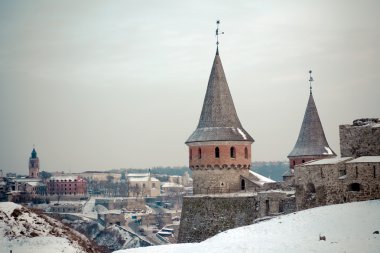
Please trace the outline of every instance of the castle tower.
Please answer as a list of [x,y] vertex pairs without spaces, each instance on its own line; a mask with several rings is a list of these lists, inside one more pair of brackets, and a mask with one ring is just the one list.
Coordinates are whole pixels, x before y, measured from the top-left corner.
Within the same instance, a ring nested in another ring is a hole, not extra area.
[[[308,102],[304,117],[297,141],[293,149],[288,156],[290,164],[291,171],[293,171],[295,165],[302,164],[308,161],[336,157],[335,152],[330,148],[325,136],[324,132],[313,97],[311,83],[313,79],[310,75],[310,93]],[[311,74],[311,70],[309,73]]]
[[219,54],[217,49],[210,75],[199,123],[196,129],[191,135],[186,142],[189,148],[189,166],[193,172],[193,188],[194,194],[225,192],[233,192],[245,188],[245,181],[240,176],[248,177],[251,160],[251,145],[254,141],[252,137],[244,130],[237,115],[227,82]]
[[40,170],[39,162],[39,158],[37,157],[37,153],[35,149],[36,148],[33,148],[30,159],[29,160],[29,177],[32,178],[38,178],[39,176],[39,168]]

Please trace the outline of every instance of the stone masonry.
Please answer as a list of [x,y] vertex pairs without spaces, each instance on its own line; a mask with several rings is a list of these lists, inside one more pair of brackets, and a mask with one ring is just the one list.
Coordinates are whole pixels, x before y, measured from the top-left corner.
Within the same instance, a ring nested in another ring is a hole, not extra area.
[[179,231],[178,243],[196,242],[200,242],[221,232],[230,229],[247,225],[253,224],[256,219],[268,216],[278,215],[280,213],[289,213],[295,211],[295,198],[282,191],[268,191],[266,192],[239,194],[200,195],[188,197],[184,197],[184,201]]
[[296,199],[297,209],[301,210],[320,206],[350,202],[376,199],[380,199],[380,156],[354,158],[349,157],[343,158],[336,158],[328,159],[307,163],[296,167],[295,173],[296,191]]
[[380,119],[359,119],[354,121],[352,125],[340,125],[339,128],[340,140],[341,156],[344,157],[376,156],[380,156]]

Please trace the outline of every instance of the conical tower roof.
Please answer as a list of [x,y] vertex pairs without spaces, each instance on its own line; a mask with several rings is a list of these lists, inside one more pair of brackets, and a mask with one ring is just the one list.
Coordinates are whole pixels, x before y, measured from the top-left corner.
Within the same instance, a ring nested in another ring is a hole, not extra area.
[[321,156],[332,157],[336,156],[335,152],[330,148],[326,139],[324,132],[313,97],[312,92],[310,94],[306,110],[300,131],[297,142],[296,142],[295,146],[288,156],[288,158],[292,157],[311,156]]
[[244,130],[237,115],[232,98],[224,72],[218,50],[217,50],[212,67],[207,89],[200,118],[199,123],[197,128],[188,139],[185,143],[212,141],[247,141],[254,142],[253,138]]

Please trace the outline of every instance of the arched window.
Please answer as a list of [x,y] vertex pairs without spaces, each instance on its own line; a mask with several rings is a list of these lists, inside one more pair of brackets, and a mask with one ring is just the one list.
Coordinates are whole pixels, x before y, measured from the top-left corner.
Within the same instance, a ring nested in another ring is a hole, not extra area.
[[219,158],[220,156],[220,152],[219,147],[216,147],[215,150],[215,158]]
[[201,149],[200,147],[198,150],[198,159],[201,159],[202,158]]
[[305,163],[305,160],[302,160],[302,163]]
[[361,186],[360,185],[359,183],[353,183],[349,185],[348,190],[351,191],[360,191]]
[[190,147],[189,152],[189,159],[192,160],[192,149]]
[[248,159],[248,149],[249,148],[245,147],[245,159]]
[[236,158],[236,152],[235,147],[231,147],[230,150],[230,157],[232,158]]
[[296,163],[293,159],[293,167]]
[[245,190],[245,179],[242,179],[241,182],[241,190]]

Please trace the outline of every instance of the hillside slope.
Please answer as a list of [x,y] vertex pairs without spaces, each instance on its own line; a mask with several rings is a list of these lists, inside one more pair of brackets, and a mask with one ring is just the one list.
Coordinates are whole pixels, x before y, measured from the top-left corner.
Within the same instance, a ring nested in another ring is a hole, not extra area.
[[[380,248],[380,238],[379,234],[374,234],[375,231],[380,231],[380,200],[369,201],[350,203],[321,207],[302,211],[295,213],[282,216],[248,226],[230,230],[219,234],[201,243],[168,245],[117,251],[119,253],[136,253],[149,252],[172,253],[188,253],[192,252],[203,253],[244,252],[256,253],[257,252],[273,253],[284,252],[301,253],[308,252],[363,252],[378,253]],[[326,240],[320,240],[320,235],[326,237]]]
[[12,249],[14,253],[19,252],[23,252],[54,253],[58,252],[69,253],[82,253],[86,252],[93,253],[99,252],[93,247],[91,242],[85,237],[79,233],[69,228],[58,221],[44,215],[38,214],[26,208],[11,202],[0,202],[0,253],[9,253]]

